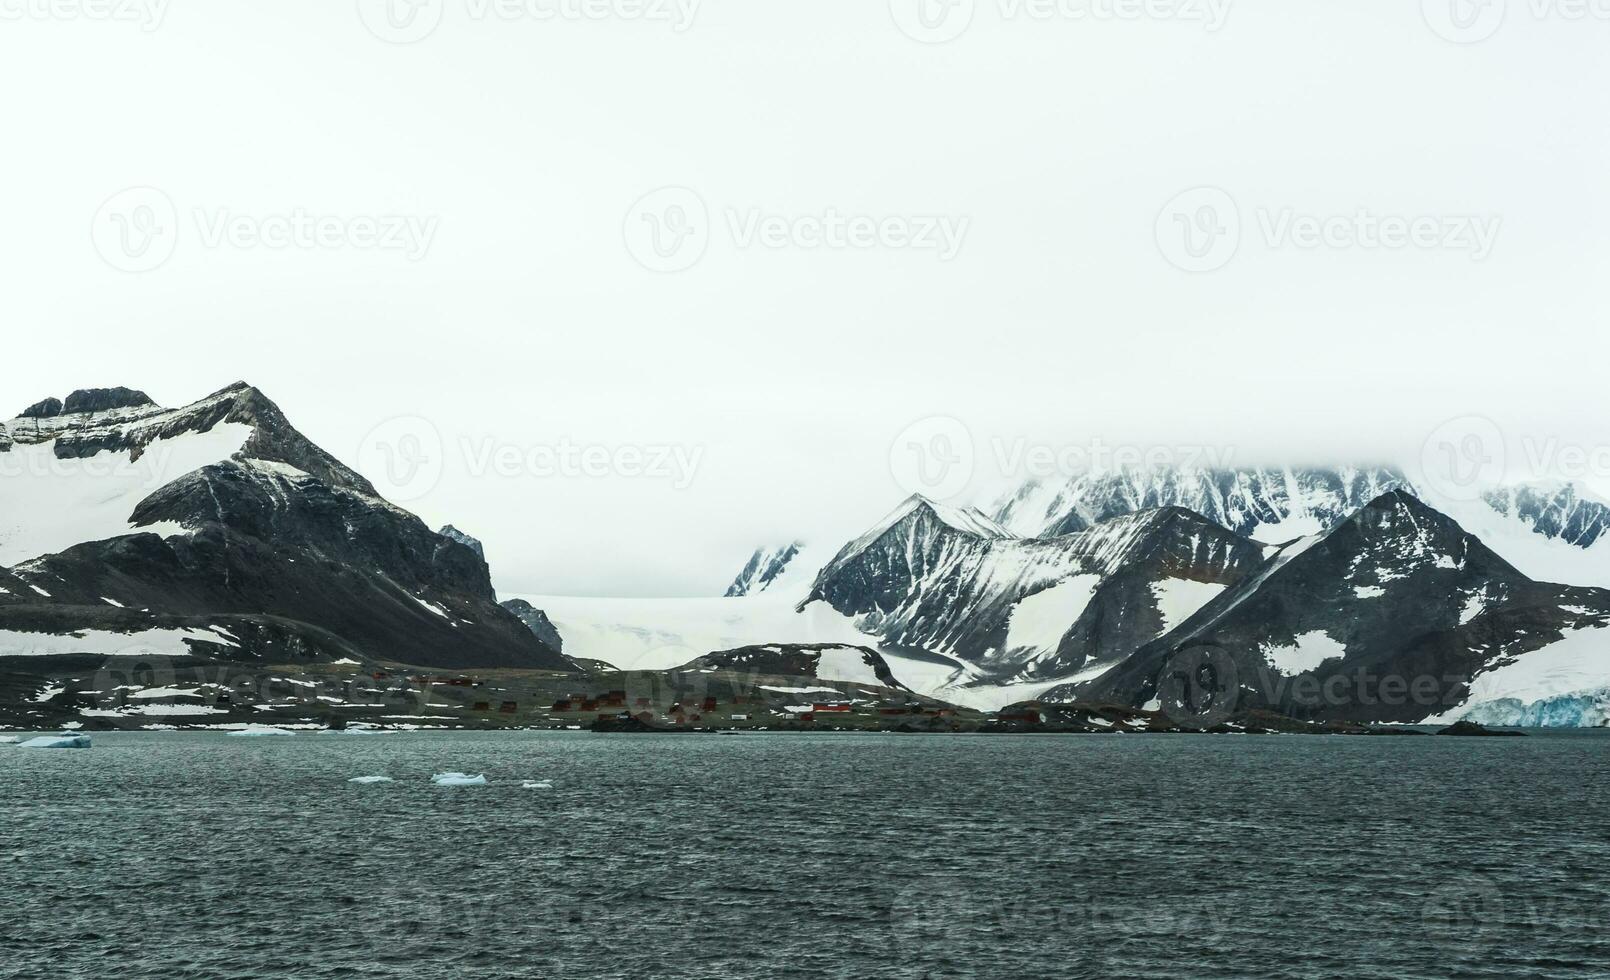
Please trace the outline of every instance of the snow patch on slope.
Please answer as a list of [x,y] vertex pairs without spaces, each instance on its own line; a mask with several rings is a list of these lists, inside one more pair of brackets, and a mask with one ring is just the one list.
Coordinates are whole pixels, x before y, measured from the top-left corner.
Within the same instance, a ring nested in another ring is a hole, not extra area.
[[15,445],[10,452],[0,454],[0,566],[8,566],[62,551],[84,542],[102,540],[144,530],[166,535],[184,532],[184,528],[167,523],[138,529],[129,522],[139,503],[163,486],[188,473],[226,459],[241,451],[254,429],[242,423],[222,423],[203,433],[191,433],[150,443],[136,460],[131,452],[103,452],[84,459],[57,459],[52,442]]
[[1008,650],[1021,649],[1037,650],[1049,654],[1056,651],[1067,632],[1083,613],[1103,579],[1101,575],[1083,574],[1072,576],[1055,585],[1025,597],[1016,603],[1010,615],[1005,645]]
[[1163,620],[1163,634],[1171,631],[1222,593],[1226,588],[1225,584],[1199,582],[1194,580],[1178,578],[1169,578],[1153,584],[1153,593]]
[[1273,668],[1288,676],[1294,676],[1313,671],[1329,660],[1343,658],[1346,653],[1345,645],[1333,639],[1321,630],[1296,636],[1294,646],[1270,647],[1264,650],[1265,661]]
[[878,678],[873,666],[867,662],[867,655],[864,651],[848,647],[840,647],[821,651],[816,673],[819,679],[877,686],[884,686],[884,681]]
[[221,638],[209,632],[187,629],[152,629],[128,634],[94,630],[65,635],[8,631],[0,630],[0,657],[51,656],[82,654],[110,656],[184,656],[190,652],[185,640],[219,643]]

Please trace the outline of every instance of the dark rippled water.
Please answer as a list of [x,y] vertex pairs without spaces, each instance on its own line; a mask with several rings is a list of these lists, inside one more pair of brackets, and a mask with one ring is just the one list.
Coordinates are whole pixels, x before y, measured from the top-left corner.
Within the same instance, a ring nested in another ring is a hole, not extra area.
[[[1570,978],[1610,976],[1610,739],[1597,732],[1518,739],[1166,737],[1041,738],[840,736],[608,737],[575,732],[242,739],[190,734],[100,735],[89,752],[0,751],[0,974],[17,978],[835,977]],[[485,788],[436,788],[428,776],[452,769],[488,775]],[[361,787],[347,779],[386,774],[397,782]],[[553,780],[552,790],[520,788],[535,779]]]

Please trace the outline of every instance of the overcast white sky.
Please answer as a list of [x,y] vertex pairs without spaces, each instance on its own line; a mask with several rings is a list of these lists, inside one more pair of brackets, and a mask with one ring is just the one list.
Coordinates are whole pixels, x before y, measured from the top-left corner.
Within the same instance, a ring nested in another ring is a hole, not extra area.
[[[993,446],[1208,444],[1240,460],[1414,458],[1439,424],[1474,412],[1501,425],[1513,470],[1525,444],[1604,445],[1605,269],[1610,253],[1610,20],[1510,0],[1501,23],[1429,0],[1240,0],[1174,4],[1175,16],[1108,17],[1112,0],[1085,0],[1038,20],[1010,0],[978,0],[919,21],[903,0],[703,0],[688,23],[631,18],[628,0],[609,18],[502,16],[473,0],[398,1],[394,40],[435,24],[416,44],[388,44],[384,0],[171,1],[145,23],[98,20],[68,1],[0,0],[3,221],[5,413],[76,387],[126,384],[178,405],[241,378],[260,386],[315,440],[386,484],[373,433],[434,458],[405,501],[434,525],[450,521],[486,539],[499,588],[515,593],[718,594],[756,543],[799,536],[828,540],[876,520],[910,489],[889,459],[915,420],[957,418],[975,443],[973,494],[1002,481]],[[562,444],[698,454],[689,485],[612,455],[607,476],[499,472],[477,461],[490,446],[529,452]],[[361,221],[317,247],[262,245],[295,213],[346,219],[413,217],[419,255],[370,245]],[[878,219],[875,247],[834,247],[805,227],[771,248],[752,220],[829,214]],[[1435,247],[1380,247],[1381,218],[1433,221]],[[1326,244],[1299,246],[1302,222],[1338,216]],[[903,243],[932,220],[953,234],[940,250]],[[1227,231],[1184,251],[1186,229]]]

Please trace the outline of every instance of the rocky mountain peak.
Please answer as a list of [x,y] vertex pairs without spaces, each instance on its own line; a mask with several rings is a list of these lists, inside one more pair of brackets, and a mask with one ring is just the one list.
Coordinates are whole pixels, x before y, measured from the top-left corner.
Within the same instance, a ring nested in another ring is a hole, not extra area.
[[23,410],[17,417],[22,418],[39,419],[57,417],[62,413],[63,403],[59,398],[49,397],[38,402]]
[[62,405],[61,414],[73,415],[152,406],[156,404],[145,392],[123,387],[110,388],[82,389],[72,392]]
[[440,535],[468,547],[484,560],[486,556],[483,543],[478,539],[461,531],[454,526],[450,524],[445,526],[439,531]]

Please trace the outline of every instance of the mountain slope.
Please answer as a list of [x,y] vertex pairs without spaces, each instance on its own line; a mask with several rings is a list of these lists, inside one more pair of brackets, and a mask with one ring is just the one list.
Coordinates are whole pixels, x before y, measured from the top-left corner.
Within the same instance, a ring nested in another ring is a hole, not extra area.
[[1157,699],[1167,702],[1168,682],[1184,663],[1188,672],[1208,665],[1219,683],[1234,677],[1239,708],[1266,707],[1300,718],[1413,722],[1440,716],[1469,701],[1471,680],[1559,642],[1582,636],[1603,643],[1602,677],[1610,680],[1610,591],[1534,582],[1453,521],[1401,489],[1384,495],[1329,531],[1289,544],[1253,575],[1203,607],[1196,615],[1098,679],[1048,693],[1050,699],[1113,700],[1138,705]]
[[1111,661],[1150,641],[1225,586],[1238,580],[1261,564],[1262,549],[1191,513],[1174,508],[1126,516],[1088,530],[1052,539],[1020,539],[980,514],[952,510],[914,496],[867,534],[850,543],[819,574],[805,602],[823,601],[889,646],[952,657],[978,667],[997,682],[1043,679],[1077,671],[1098,660]]
[[765,591],[787,570],[790,564],[800,553],[802,546],[798,541],[781,547],[757,549],[726,591],[724,597],[733,598],[756,594]]
[[[29,587],[0,594],[0,656],[55,651],[102,653],[128,650],[128,637],[161,636],[161,656],[198,652],[236,658],[312,659],[362,656],[428,666],[526,666],[568,670],[571,666],[496,602],[485,561],[470,547],[432,532],[417,517],[380,499],[367,481],[301,435],[260,391],[240,383],[178,410],[162,409],[135,391],[78,392],[59,405],[49,399],[5,425],[13,443],[0,462],[27,466],[22,475],[0,481],[7,508],[0,549],[17,562],[10,573]],[[86,629],[99,631],[89,643],[62,636]],[[161,630],[211,631],[203,641]]]
[[715,670],[740,672],[753,675],[872,685],[890,688],[904,687],[895,677],[887,661],[876,651],[863,646],[784,644],[772,644],[715,652],[698,658],[682,667],[684,671]]

